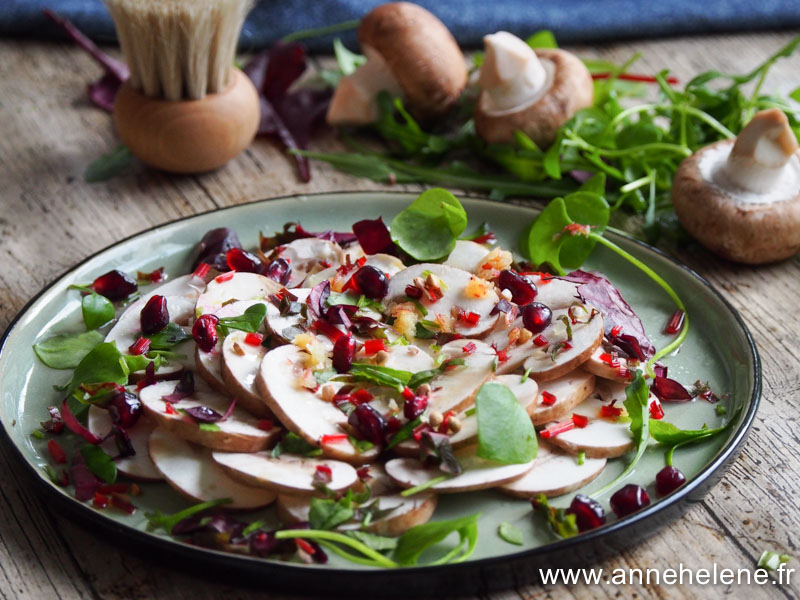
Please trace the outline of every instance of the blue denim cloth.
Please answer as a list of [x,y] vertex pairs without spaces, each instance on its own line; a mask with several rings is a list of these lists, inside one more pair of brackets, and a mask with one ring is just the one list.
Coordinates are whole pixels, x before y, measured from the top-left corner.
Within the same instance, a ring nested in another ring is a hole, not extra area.
[[[572,43],[702,33],[794,28],[800,27],[800,0],[473,0],[445,1],[419,0],[420,4],[431,10],[446,23],[464,47],[478,47],[484,34],[502,29],[524,36],[541,29],[552,29],[561,43]],[[258,49],[291,32],[358,18],[381,1],[375,0],[307,0],[303,2],[282,0],[261,0],[252,11],[243,30],[240,46],[241,51]],[[44,17],[41,10],[49,7],[72,21],[89,36],[100,42],[115,42],[113,24],[100,0],[1,0],[0,5],[0,35],[48,38],[61,35]],[[306,41],[311,50],[330,50],[331,36]],[[353,48],[357,48],[354,31],[338,35]]]

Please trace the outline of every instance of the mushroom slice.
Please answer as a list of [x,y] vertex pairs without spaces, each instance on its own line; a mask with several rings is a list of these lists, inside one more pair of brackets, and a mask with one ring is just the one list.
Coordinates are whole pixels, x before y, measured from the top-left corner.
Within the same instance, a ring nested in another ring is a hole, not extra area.
[[[604,333],[603,317],[598,312],[586,322],[577,322],[571,325],[572,335],[570,340],[566,332],[566,326],[560,319],[565,316],[569,320],[568,310],[555,310],[551,325],[542,333],[549,342],[548,346],[540,348],[534,346],[532,342],[514,348],[514,352],[523,351],[527,347],[529,354],[522,365],[526,370],[530,369],[530,376],[541,382],[558,378],[583,364],[601,344]],[[590,312],[593,307],[586,305]]]
[[[437,501],[436,494],[425,492],[408,497],[404,497],[399,494],[383,495],[374,496],[379,511],[391,511],[384,516],[370,522],[365,530],[382,536],[397,537],[412,527],[426,523],[431,517],[436,507]],[[276,504],[277,514],[284,524],[291,524],[307,522],[311,499],[307,497],[284,494],[279,494]],[[336,527],[341,530],[353,530],[362,528],[361,522],[348,522]]]
[[573,409],[572,414],[584,416],[589,419],[588,424],[582,428],[577,427],[550,438],[549,442],[573,454],[583,451],[588,458],[611,458],[623,455],[635,446],[631,434],[629,423],[610,420],[601,416],[601,407],[607,403],[598,398],[589,398]]
[[[540,385],[540,398],[532,415],[532,421],[535,426],[561,419],[571,412],[574,407],[580,404],[591,395],[595,388],[596,377],[580,368],[559,378],[545,382]],[[545,391],[548,395],[553,404],[546,404],[544,400]]]
[[454,248],[448,257],[442,264],[448,266],[454,267],[470,273],[475,273],[480,262],[483,259],[489,254],[489,250],[484,246],[475,242],[467,240],[457,240]]
[[331,267],[337,267],[344,262],[344,253],[341,247],[334,242],[318,238],[301,238],[279,247],[269,257],[273,259],[280,257],[288,260],[291,266],[291,275],[286,287],[292,288],[300,286],[308,275],[317,271]]
[[321,448],[326,456],[357,464],[364,464],[374,460],[379,451],[375,448],[360,453],[347,439],[342,439],[348,418],[344,413],[329,402],[325,402],[321,397],[321,388],[316,393],[301,385],[300,377],[305,369],[305,359],[307,355],[294,345],[284,345],[269,351],[263,359],[256,378],[256,386],[270,410],[286,428],[300,436],[311,444]]
[[358,32],[362,52],[367,58],[367,62],[350,75],[342,78],[336,89],[327,114],[328,123],[334,125],[361,125],[376,121],[378,113],[375,97],[384,89],[394,96],[404,96],[410,109],[419,117],[428,118],[439,116],[447,112],[459,98],[467,83],[468,76],[465,59],[456,41],[445,25],[430,12],[418,5],[406,2],[389,2],[378,6],[369,12],[361,21]]
[[[431,390],[429,397],[428,407],[432,411],[460,413],[473,404],[475,396],[479,388],[493,373],[492,369],[497,355],[490,346],[478,340],[460,339],[449,342],[442,347],[441,352],[447,360],[456,358],[464,360],[464,365],[448,370],[437,376],[430,382]],[[470,348],[470,344],[475,348],[468,353],[463,348]]]
[[566,309],[579,300],[578,289],[578,284],[562,279],[537,273],[529,276],[533,281],[537,287],[537,293],[535,301],[544,304],[553,310],[558,309]]
[[434,359],[419,347],[415,345],[411,345],[405,346],[399,345],[388,348],[388,356],[383,366],[390,368],[407,371],[415,373],[432,369],[435,367]]
[[245,510],[260,508],[273,502],[276,496],[274,492],[254,487],[246,486],[230,478],[225,472],[212,458],[212,451],[205,447],[194,445],[158,427],[154,430],[149,439],[148,445],[150,457],[158,470],[170,486],[187,498],[195,502],[204,502],[228,497],[233,501],[225,506],[226,508]]
[[255,385],[255,378],[261,362],[268,349],[260,344],[253,345],[246,342],[247,333],[240,331],[231,331],[222,344],[222,365],[221,372],[222,378],[227,386],[229,394],[236,398],[240,406],[256,416],[263,417],[271,417],[271,413],[261,398]]
[[[406,302],[406,287],[415,285],[415,280],[426,281],[431,274],[443,284],[436,289],[437,282],[433,282],[434,289],[440,290],[442,297],[434,302],[424,299],[420,301],[428,312],[427,320],[435,320],[437,314],[446,321],[453,323],[453,330],[458,334],[471,337],[479,336],[488,332],[493,328],[498,318],[498,314],[491,314],[499,299],[491,285],[464,270],[440,264],[422,263],[407,268],[390,279],[388,292],[385,302],[388,304]],[[453,313],[458,309],[478,315],[478,323],[472,324],[453,318]]]
[[587,361],[582,366],[583,369],[602,378],[623,383],[629,383],[631,379],[627,358],[614,356],[602,345],[595,350]]
[[501,31],[484,37],[485,57],[480,73],[479,84],[482,90],[477,103],[474,117],[477,133],[488,143],[512,143],[515,131],[520,130],[530,137],[539,147],[546,148],[555,140],[558,129],[580,109],[591,106],[593,102],[593,82],[589,72],[580,59],[561,49],[532,49],[523,41],[509,33]]
[[[535,460],[526,463],[502,465],[479,458],[475,454],[476,446],[470,446],[456,451],[456,455],[463,468],[463,472],[433,485],[428,489],[440,493],[456,493],[497,487],[521,477],[533,467]],[[411,488],[426,484],[444,473],[436,469],[429,469],[415,458],[396,458],[387,462],[385,466],[387,474],[399,485],[404,488]]]
[[222,415],[226,413],[232,400],[209,390],[196,390],[192,395],[177,402],[174,407],[167,403],[162,399],[174,391],[175,383],[162,382],[142,388],[138,395],[147,414],[155,424],[188,441],[213,449],[237,452],[253,452],[267,448],[276,440],[281,430],[276,427],[268,431],[260,430],[258,419],[241,408],[235,407],[229,418],[215,422],[218,430],[202,429],[194,419],[178,411],[196,407],[207,407]]
[[358,479],[356,471],[350,464],[330,459],[316,459],[284,454],[273,459],[268,452],[244,453],[212,452],[213,459],[233,478],[246,484],[280,492],[284,492],[296,495],[311,495],[316,492],[315,477],[318,467],[326,467],[330,470],[331,480],[325,486],[334,491],[344,490],[353,485]]
[[[308,322],[307,318],[303,316],[300,306],[304,305],[311,291],[311,288],[294,288],[289,292],[297,298],[294,302],[300,305],[289,309],[285,314],[281,314],[281,310],[271,302],[267,304],[267,311],[265,321],[267,329],[275,336],[286,343],[290,343],[299,332],[307,330]],[[332,349],[332,343],[324,336],[320,336],[320,340]]]
[[524,498],[533,498],[540,494],[550,497],[560,496],[580,488],[594,480],[603,470],[607,462],[605,458],[586,458],[581,466],[577,463],[575,457],[540,440],[538,447],[538,452],[532,469],[519,479],[499,487],[499,490],[512,496]]
[[[115,463],[119,472],[134,479],[148,481],[161,481],[162,477],[150,458],[147,451],[147,444],[151,433],[155,428],[154,422],[143,413],[137,421],[134,427],[126,430],[136,454],[132,456],[117,459]],[[96,406],[90,406],[87,418],[87,429],[99,437],[104,438],[111,432],[112,424],[108,411]],[[112,437],[104,441],[101,446],[109,455],[116,455],[118,451]]]
[[270,295],[278,293],[283,287],[278,283],[260,274],[241,272],[232,272],[219,276],[208,283],[205,292],[200,295],[197,301],[195,310],[196,316],[212,313],[220,317],[238,316],[236,309],[230,309],[230,303],[237,301],[251,301],[246,305],[242,304],[241,312],[256,301],[265,302]]
[[795,136],[784,113],[778,107],[757,113],[734,140],[722,140],[700,149],[681,163],[674,178],[672,198],[676,214],[682,226],[708,249],[727,259],[748,264],[759,264],[777,261],[793,256],[800,250],[800,154]]

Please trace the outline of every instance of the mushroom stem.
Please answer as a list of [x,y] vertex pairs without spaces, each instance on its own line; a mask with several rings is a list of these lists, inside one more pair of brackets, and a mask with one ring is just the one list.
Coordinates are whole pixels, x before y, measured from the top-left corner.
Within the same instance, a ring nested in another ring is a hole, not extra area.
[[774,186],[786,164],[798,148],[798,143],[785,115],[780,109],[773,108],[757,113],[739,134],[727,160],[726,169],[727,175],[735,184],[744,189],[756,193],[768,193]]
[[491,110],[498,111],[509,110],[524,104],[536,96],[547,84],[547,72],[531,47],[513,34],[503,31],[484,36],[485,54],[484,60],[480,73],[479,84],[488,95]]

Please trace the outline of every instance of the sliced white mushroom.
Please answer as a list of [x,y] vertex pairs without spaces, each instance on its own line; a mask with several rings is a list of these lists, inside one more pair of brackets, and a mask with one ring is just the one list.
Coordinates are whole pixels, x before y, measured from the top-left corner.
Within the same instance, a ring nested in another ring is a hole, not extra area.
[[[143,414],[132,428],[126,430],[136,454],[132,456],[118,459],[115,463],[119,472],[134,479],[149,481],[159,481],[163,478],[151,460],[147,451],[147,444],[149,437],[155,426],[153,421]],[[108,435],[113,427],[108,411],[91,405],[88,412],[87,421],[87,428],[94,434],[102,438]],[[111,438],[102,443],[102,448],[110,455],[115,456],[118,452],[114,440]]]
[[[274,335],[285,342],[291,342],[300,331],[307,328],[308,322],[301,312],[290,314],[281,315],[279,309],[272,303],[267,303],[266,325],[268,330]],[[304,305],[311,290],[311,288],[293,288],[290,293],[297,298],[296,302]]]
[[344,253],[341,247],[334,242],[317,238],[302,238],[291,242],[276,249],[271,258],[281,257],[289,261],[291,268],[291,275],[286,287],[294,288],[300,286],[309,274],[331,267],[337,267],[344,262]]
[[[423,492],[409,497],[404,497],[399,494],[383,495],[372,494],[379,511],[391,511],[381,518],[371,521],[365,529],[369,532],[384,536],[397,537],[412,527],[426,523],[432,515],[436,507],[437,499],[436,494]],[[307,522],[310,505],[310,497],[280,494],[276,503],[277,513],[283,524]],[[351,521],[338,526],[337,529],[344,530],[362,529],[361,522]]]
[[[424,296],[420,302],[426,309],[428,314],[425,318],[434,321],[437,314],[447,321],[453,323],[453,330],[461,335],[473,337],[487,333],[493,328],[498,318],[498,314],[491,314],[499,299],[491,285],[476,285],[476,277],[468,272],[457,268],[440,264],[424,263],[409,267],[393,276],[389,283],[389,290],[384,302],[388,304],[406,301],[406,287],[413,286],[416,279],[426,280],[429,273],[437,277],[442,284],[441,289],[442,297],[435,302],[431,302]],[[468,313],[476,313],[479,318],[478,323],[471,325],[453,317],[454,309],[460,309]]]
[[[366,255],[364,265],[374,266],[391,277],[405,268],[405,265],[398,258],[388,254],[379,253],[372,255]],[[320,282],[328,279],[333,281],[337,274],[339,266],[327,268],[307,276],[303,283],[304,287],[312,288]],[[351,264],[355,262],[363,255],[363,250],[361,253],[354,256],[354,252],[348,247],[345,251],[350,257]],[[342,285],[357,269],[355,267],[344,275],[341,281]],[[360,246],[356,247],[360,250]]]
[[434,359],[417,345],[398,345],[389,348],[388,352],[388,356],[383,366],[395,369],[408,371],[412,373],[429,370],[434,368]]
[[549,440],[552,444],[561,448],[572,454],[583,451],[588,458],[611,458],[623,455],[634,447],[633,441],[629,423],[615,420],[601,416],[601,409],[606,403],[597,398],[589,398],[573,409],[572,414],[588,417],[588,423],[584,428],[576,427],[568,431],[560,433]]
[[631,377],[627,359],[622,357],[613,357],[605,347],[601,344],[581,367],[585,370],[592,373],[601,378],[629,384]]
[[[549,344],[543,347],[537,347],[531,342],[514,348],[514,352],[527,350],[529,354],[523,364],[525,370],[530,369],[530,376],[541,382],[555,379],[573,370],[584,363],[601,343],[604,335],[604,326],[602,317],[598,314],[586,322],[571,323],[572,336],[569,340],[565,325],[559,318],[567,315],[567,310],[554,310],[552,323],[543,333]],[[559,345],[569,343],[568,347]]]
[[[257,301],[265,303],[270,295],[278,293],[283,287],[278,283],[260,274],[241,272],[224,274],[209,282],[205,290],[197,300],[195,311],[196,316],[204,314],[216,314],[219,318],[239,315],[250,305]],[[238,306],[232,309],[228,306],[235,301]],[[249,304],[237,304],[249,300]],[[241,312],[235,311],[241,306]]]
[[263,360],[256,378],[256,385],[263,399],[271,411],[286,428],[300,436],[310,443],[321,448],[326,456],[358,464],[370,463],[377,455],[377,448],[360,452],[346,439],[341,439],[344,433],[348,418],[344,413],[329,402],[322,401],[321,388],[316,393],[301,385],[301,378],[305,369],[305,354],[294,345],[285,345],[269,351]]
[[[545,382],[540,384],[540,398],[532,415],[532,422],[537,425],[560,420],[571,412],[573,408],[581,403],[592,394],[595,389],[595,376],[581,369],[578,369],[559,378]],[[545,391],[548,395],[548,400],[544,399]]]
[[237,452],[253,452],[270,447],[281,432],[277,426],[266,432],[259,427],[259,419],[242,409],[235,406],[229,419],[214,422],[215,427],[201,427],[194,419],[179,412],[189,408],[205,406],[222,415],[226,413],[232,400],[210,390],[197,389],[199,382],[195,381],[196,391],[190,396],[170,405],[162,399],[174,392],[175,382],[163,382],[142,388],[139,395],[144,408],[149,417],[159,426],[186,440],[214,449]]
[[[441,493],[456,493],[497,487],[521,477],[533,467],[535,461],[519,464],[500,465],[494,462],[484,460],[475,456],[475,445],[455,451],[464,470],[461,474],[453,476],[433,485],[430,490]],[[445,475],[441,470],[426,467],[419,460],[412,458],[396,458],[387,462],[385,466],[388,475],[401,487],[410,488],[426,484],[434,479]]]
[[[460,413],[473,404],[476,393],[480,387],[493,373],[493,368],[496,357],[494,350],[486,344],[478,340],[470,340],[466,338],[449,342],[442,347],[441,352],[447,360],[455,358],[463,359],[465,364],[446,371],[436,377],[430,382],[431,389],[428,406],[431,411]],[[464,348],[471,344],[475,348],[469,353],[464,353]]]
[[247,333],[240,331],[231,331],[222,344],[222,363],[221,374],[230,395],[236,398],[240,406],[256,416],[263,417],[271,417],[271,413],[262,399],[255,385],[255,378],[262,360],[268,349],[260,344],[253,345],[246,342]]
[[578,489],[595,479],[603,470],[607,461],[603,458],[585,458],[582,465],[578,464],[575,457],[540,440],[538,447],[538,452],[532,469],[527,472],[524,476],[512,482],[499,487],[499,490],[510,495],[523,498],[532,498],[540,494],[550,497],[560,496]]
[[537,294],[535,300],[548,306],[552,310],[569,308],[574,302],[579,302],[578,289],[578,285],[572,282],[546,275],[537,274],[529,275],[537,287]]
[[489,250],[484,246],[475,242],[467,240],[457,240],[455,247],[446,260],[442,264],[460,269],[470,273],[474,273],[482,260],[489,254]]
[[330,490],[337,491],[346,489],[354,484],[358,479],[356,471],[350,464],[330,459],[307,458],[286,454],[272,458],[268,452],[245,453],[213,452],[213,459],[233,478],[253,486],[296,495],[301,494],[310,495],[316,492],[315,477],[318,467],[330,469],[330,480],[326,485]]
[[226,508],[246,510],[259,508],[274,502],[276,493],[261,488],[246,486],[230,478],[225,472],[212,458],[212,451],[205,447],[194,445],[158,427],[151,435],[148,444],[150,458],[169,485],[184,496],[195,502],[204,502],[228,497],[233,501],[225,506]]

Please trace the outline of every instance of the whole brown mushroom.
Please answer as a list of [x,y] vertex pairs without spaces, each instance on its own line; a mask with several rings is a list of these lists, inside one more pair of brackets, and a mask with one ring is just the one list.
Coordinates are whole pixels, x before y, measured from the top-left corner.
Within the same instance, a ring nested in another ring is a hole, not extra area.
[[722,140],[699,150],[682,162],[674,179],[672,197],[676,214],[683,227],[708,249],[729,260],[751,264],[760,264],[782,260],[800,252],[800,154],[797,141],[784,112],[774,108],[757,113],[735,140]]
[[478,134],[488,143],[511,143],[516,130],[523,131],[541,148],[547,148],[555,140],[558,129],[580,109],[591,106],[593,102],[593,81],[585,65],[574,55],[559,49],[532,49],[526,42],[507,32],[501,31],[484,37],[485,55],[478,82],[482,90],[475,111],[475,126]]
[[402,96],[413,115],[423,119],[429,119],[446,113],[458,99],[467,84],[468,74],[465,59],[450,31],[436,16],[420,6],[405,2],[393,2],[378,6],[366,15],[359,26],[358,35],[362,51],[367,58],[367,62],[350,75],[341,79],[334,94],[327,115],[327,122],[332,125],[361,125],[374,122],[378,116],[376,98],[379,92],[385,90],[395,96]]

